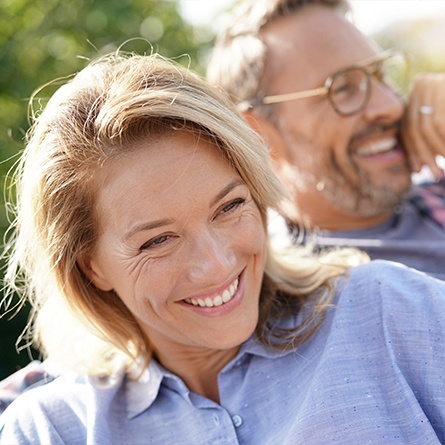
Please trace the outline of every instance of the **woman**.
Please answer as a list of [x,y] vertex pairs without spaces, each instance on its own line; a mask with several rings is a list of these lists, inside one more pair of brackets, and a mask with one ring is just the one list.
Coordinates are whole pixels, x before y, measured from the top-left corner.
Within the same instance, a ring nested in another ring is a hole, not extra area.
[[59,366],[61,377],[21,395],[0,417],[0,443],[176,444],[233,443],[255,444],[322,443],[439,443],[445,439],[445,388],[443,384],[445,285],[406,268],[381,261],[348,269],[364,260],[358,252],[337,251],[317,258],[307,251],[273,252],[267,244],[266,211],[283,203],[280,186],[269,168],[266,149],[231,107],[224,95],[211,89],[195,75],[156,56],[113,56],[102,59],[90,65],[57,91],[35,123],[18,171],[17,229],[7,275],[9,286],[32,300],[36,313],[34,337],[51,364]]

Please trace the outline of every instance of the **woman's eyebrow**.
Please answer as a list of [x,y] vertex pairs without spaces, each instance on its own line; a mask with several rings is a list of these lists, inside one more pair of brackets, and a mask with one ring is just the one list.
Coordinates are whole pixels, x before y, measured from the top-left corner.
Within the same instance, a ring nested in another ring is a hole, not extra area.
[[[132,237],[136,233],[141,231],[145,231],[161,227],[173,223],[173,219],[169,218],[162,219],[148,222],[143,222],[132,227],[123,235],[122,239],[125,241]],[[222,189],[211,201],[210,206],[214,205],[235,188],[246,183],[241,179],[235,179]]]
[[210,207],[214,205],[235,188],[241,185],[245,185],[245,182],[241,179],[236,179],[232,181],[225,187],[211,200],[210,205]]
[[169,218],[164,218],[166,219],[162,219],[149,222],[144,222],[136,225],[132,227],[123,235],[122,240],[125,241],[132,237],[137,232],[149,230],[161,227],[173,223],[173,220]]

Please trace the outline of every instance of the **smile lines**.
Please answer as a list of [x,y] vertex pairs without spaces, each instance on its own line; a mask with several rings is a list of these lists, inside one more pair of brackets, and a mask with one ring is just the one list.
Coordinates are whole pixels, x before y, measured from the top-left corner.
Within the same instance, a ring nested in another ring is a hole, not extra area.
[[217,307],[222,305],[228,302],[232,299],[238,289],[239,281],[238,277],[230,286],[230,287],[222,292],[222,294],[211,297],[213,298],[208,297],[204,299],[198,298],[199,299],[189,298],[184,299],[185,303],[191,304],[195,306],[206,307]]

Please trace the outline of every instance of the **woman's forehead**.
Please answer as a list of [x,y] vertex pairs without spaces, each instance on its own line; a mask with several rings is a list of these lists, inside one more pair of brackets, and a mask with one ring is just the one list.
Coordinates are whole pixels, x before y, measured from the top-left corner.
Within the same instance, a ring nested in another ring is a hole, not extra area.
[[103,222],[103,217],[124,218],[128,215],[143,216],[144,209],[148,209],[157,217],[170,217],[174,212],[174,206],[179,207],[184,201],[194,205],[205,206],[227,185],[240,177],[236,171],[222,154],[218,147],[205,138],[201,138],[189,132],[176,132],[166,137],[160,138],[154,143],[140,143],[126,154],[108,162],[98,171],[98,185],[99,189],[96,208],[99,217]]

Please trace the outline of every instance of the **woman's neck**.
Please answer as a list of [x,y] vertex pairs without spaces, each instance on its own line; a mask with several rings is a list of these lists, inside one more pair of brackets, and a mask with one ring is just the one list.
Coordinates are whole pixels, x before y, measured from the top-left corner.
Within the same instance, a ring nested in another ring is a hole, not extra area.
[[190,390],[215,402],[219,403],[218,373],[238,354],[239,347],[226,350],[214,350],[183,348],[175,353],[162,351],[156,351],[156,359],[167,369],[181,378]]

